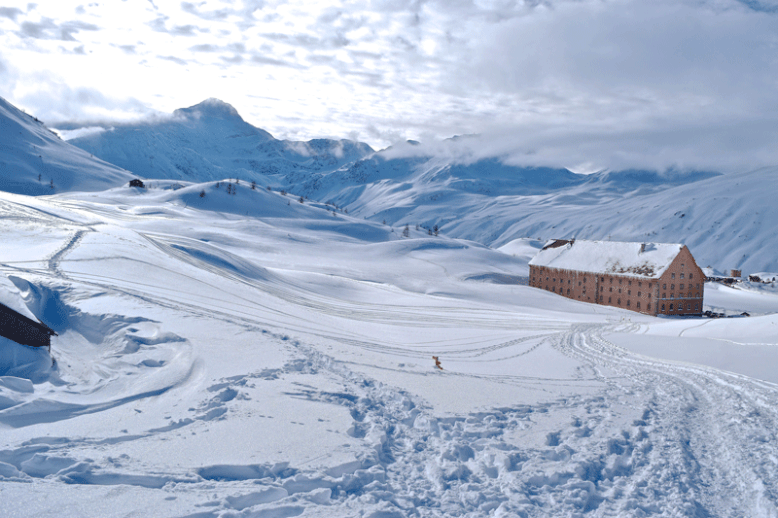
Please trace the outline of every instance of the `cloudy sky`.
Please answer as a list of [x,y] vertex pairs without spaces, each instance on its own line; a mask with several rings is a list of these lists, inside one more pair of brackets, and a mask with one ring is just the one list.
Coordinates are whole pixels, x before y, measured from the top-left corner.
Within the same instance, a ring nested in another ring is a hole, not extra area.
[[458,152],[505,157],[515,163],[572,167],[575,171],[633,167],[741,170],[778,163],[778,0],[327,0],[317,1],[235,0],[177,1],[159,0],[42,0],[34,3],[3,0],[0,9],[0,95],[55,127],[65,122],[126,121],[167,113],[214,96],[235,106],[245,120],[281,138],[345,137],[359,139],[379,148],[407,138],[433,143],[454,135],[475,134]]

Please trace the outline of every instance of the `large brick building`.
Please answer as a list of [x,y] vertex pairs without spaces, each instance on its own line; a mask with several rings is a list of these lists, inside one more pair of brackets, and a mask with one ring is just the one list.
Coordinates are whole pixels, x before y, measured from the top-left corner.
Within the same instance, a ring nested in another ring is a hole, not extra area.
[[702,313],[704,276],[687,247],[680,244],[661,244],[574,240],[551,240],[530,262],[530,286],[547,290],[575,300],[612,306],[652,315],[698,315]]

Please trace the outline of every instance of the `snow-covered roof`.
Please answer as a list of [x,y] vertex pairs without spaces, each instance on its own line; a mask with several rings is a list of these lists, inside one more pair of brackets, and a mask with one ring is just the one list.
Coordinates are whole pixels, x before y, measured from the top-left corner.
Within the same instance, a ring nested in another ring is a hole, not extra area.
[[529,263],[530,265],[603,274],[637,276],[647,278],[659,278],[666,270],[684,246],[680,244],[665,244],[626,242],[571,240],[551,240],[545,246]]
[[35,322],[40,322],[27,307],[24,302],[20,290],[5,276],[0,274],[0,303],[22,315],[26,316]]

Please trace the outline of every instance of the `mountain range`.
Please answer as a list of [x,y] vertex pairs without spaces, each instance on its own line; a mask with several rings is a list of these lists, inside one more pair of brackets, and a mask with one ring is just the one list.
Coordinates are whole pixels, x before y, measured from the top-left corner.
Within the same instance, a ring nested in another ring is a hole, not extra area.
[[[503,157],[471,158],[463,154],[438,152],[410,140],[377,152],[365,143],[345,139],[281,140],[243,120],[233,106],[213,98],[193,106],[176,110],[170,116],[133,124],[116,125],[63,143],[41,123],[4,102],[0,103],[0,119],[3,144],[0,150],[0,178],[4,190],[27,194],[49,194],[51,177],[57,190],[98,190],[124,183],[133,175],[148,179],[171,179],[199,183],[233,178],[335,205],[352,215],[394,226],[439,227],[445,234],[499,248],[518,238],[577,238],[686,243],[702,265],[722,270],[737,268],[752,272],[778,270],[778,237],[772,230],[778,221],[771,194],[778,186],[778,169],[770,168],[726,174],[707,171],[603,171],[586,175],[561,168],[516,166]],[[454,151],[459,141],[472,137],[460,137],[447,143]]]

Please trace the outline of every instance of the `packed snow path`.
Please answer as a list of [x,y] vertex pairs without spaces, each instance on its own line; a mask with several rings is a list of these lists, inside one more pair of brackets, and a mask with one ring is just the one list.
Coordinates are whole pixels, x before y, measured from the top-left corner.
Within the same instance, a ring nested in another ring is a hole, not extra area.
[[[443,238],[401,239],[387,229],[342,217],[334,224],[325,210],[292,204],[299,218],[231,217],[164,201],[134,207],[121,189],[100,198],[4,199],[2,273],[12,280],[31,309],[60,333],[51,349],[56,365],[44,365],[42,354],[23,364],[4,354],[0,382],[0,513],[4,516],[168,516],[227,517],[312,516],[384,518],[407,516],[776,516],[778,452],[775,438],[778,389],[770,383],[704,366],[648,358],[616,345],[613,336],[646,338],[647,329],[683,325],[681,320],[656,319],[561,299],[528,287],[471,281],[490,273],[519,276],[525,265],[494,251]],[[754,321],[758,342],[775,345],[774,319]],[[691,319],[677,335],[709,332]],[[440,356],[444,371],[436,368],[431,356]]]

